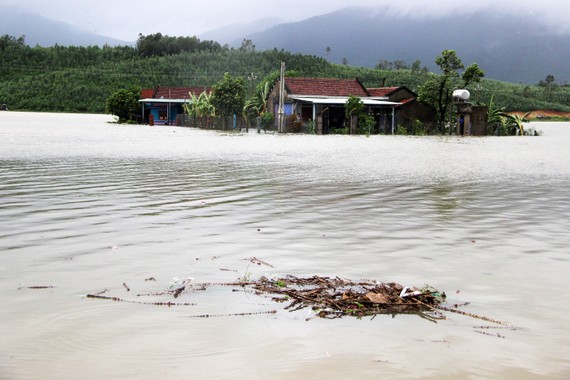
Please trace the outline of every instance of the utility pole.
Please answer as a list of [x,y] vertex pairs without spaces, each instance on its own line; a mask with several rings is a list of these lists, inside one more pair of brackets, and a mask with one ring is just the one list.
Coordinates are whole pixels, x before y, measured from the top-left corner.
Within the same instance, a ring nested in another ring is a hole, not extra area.
[[258,80],[257,79],[257,76],[252,72],[247,78],[250,84],[250,91],[249,95],[250,97],[253,96],[254,90],[254,81]]
[[279,95],[278,121],[278,133],[284,133],[284,103],[285,81],[285,64],[283,61],[281,64],[280,78]]

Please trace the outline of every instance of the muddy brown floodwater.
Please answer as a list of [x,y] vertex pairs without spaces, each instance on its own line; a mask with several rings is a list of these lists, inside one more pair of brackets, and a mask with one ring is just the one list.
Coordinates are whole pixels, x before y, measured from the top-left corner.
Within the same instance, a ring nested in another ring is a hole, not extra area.
[[[317,136],[228,133],[172,127],[124,126],[109,123],[111,116],[20,113],[0,112],[0,336],[0,379],[145,379],[168,378],[248,379],[351,378],[566,378],[570,372],[569,304],[566,289],[570,288],[570,123],[531,123],[544,134],[538,137],[497,137]],[[381,314],[361,317],[317,318],[312,307],[286,309],[287,304],[230,286],[213,286],[204,291],[180,292],[176,298],[162,296],[181,286],[265,279],[276,282],[288,275],[304,278],[315,276],[397,284],[420,289],[430,286],[447,294],[444,305],[462,304],[461,310],[504,322],[508,328],[460,314],[445,313],[446,319],[419,318],[416,314]],[[92,298],[87,294],[118,297],[135,303]],[[163,300],[181,305],[155,305]]]

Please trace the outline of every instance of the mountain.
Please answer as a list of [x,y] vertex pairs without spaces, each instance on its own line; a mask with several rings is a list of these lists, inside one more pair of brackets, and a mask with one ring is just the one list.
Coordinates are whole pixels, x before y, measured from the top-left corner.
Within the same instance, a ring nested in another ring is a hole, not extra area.
[[271,17],[256,20],[248,23],[242,23],[232,24],[203,33],[197,36],[202,40],[209,40],[216,41],[223,45],[226,43],[236,47],[240,46],[243,40],[241,37],[260,32],[268,29],[283,22],[281,19]]
[[321,56],[338,63],[346,59],[350,65],[373,67],[381,60],[393,61],[400,60],[410,64],[418,59],[431,70],[438,72],[434,60],[444,49],[455,49],[465,65],[475,62],[485,71],[488,78],[512,82],[536,83],[548,75],[553,75],[558,83],[570,82],[570,36],[551,31],[531,15],[507,15],[481,11],[473,14],[444,16],[437,18],[413,18],[409,16],[384,13],[365,8],[346,8],[341,10],[295,23],[280,24],[261,32],[238,37],[233,43],[234,47],[245,38],[251,39],[259,50],[276,48],[299,53]]
[[52,20],[35,13],[27,11],[15,7],[3,6],[0,15],[0,35],[9,35],[17,37],[24,35],[26,44],[32,46],[38,45],[46,47],[55,45],[70,46],[70,45],[79,46],[97,45],[102,46],[106,44],[111,46],[124,45],[131,45],[134,43],[119,40],[89,32],[82,30],[65,23]]

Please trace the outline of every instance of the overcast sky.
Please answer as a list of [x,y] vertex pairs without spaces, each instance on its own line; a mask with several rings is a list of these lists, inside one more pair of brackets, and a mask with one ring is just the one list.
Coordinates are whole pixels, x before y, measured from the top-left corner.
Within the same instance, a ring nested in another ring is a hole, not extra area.
[[91,32],[127,41],[135,41],[139,33],[146,35],[158,32],[175,36],[192,36],[230,24],[248,22],[267,17],[276,17],[286,21],[297,21],[318,15],[328,13],[349,6],[370,6],[392,12],[401,12],[417,17],[436,16],[444,12],[469,12],[483,8],[496,10],[501,13],[518,12],[530,14],[549,23],[552,27],[565,32],[570,32],[570,0],[407,0],[398,2],[393,0],[289,0],[285,1],[271,0],[106,0],[0,0],[0,5],[13,5],[34,11],[46,17],[62,21]]

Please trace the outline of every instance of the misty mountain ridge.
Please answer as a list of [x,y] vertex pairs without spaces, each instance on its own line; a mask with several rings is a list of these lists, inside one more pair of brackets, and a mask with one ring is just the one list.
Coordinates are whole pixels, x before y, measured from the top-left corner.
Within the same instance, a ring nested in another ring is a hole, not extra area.
[[283,20],[275,17],[270,17],[251,21],[253,22],[232,24],[205,32],[198,35],[197,37],[202,40],[211,40],[220,43],[221,45],[228,44],[239,47],[242,41],[237,42],[236,36],[245,36],[261,32],[284,22]]
[[454,49],[465,65],[475,62],[485,71],[488,78],[512,82],[535,83],[549,75],[553,75],[558,83],[570,82],[570,36],[550,29],[530,14],[517,14],[507,15],[484,11],[467,14],[417,18],[388,11],[384,13],[370,8],[347,8],[298,22],[277,25],[264,31],[243,36],[236,36],[232,45],[239,46],[244,38],[251,39],[259,50],[276,48],[298,53],[321,56],[340,64],[345,58],[351,65],[373,67],[381,60],[393,61],[400,60],[410,64],[418,59],[432,71],[438,72],[434,60],[444,49]]
[[17,37],[24,36],[26,44],[30,46],[37,46],[49,47],[57,44],[63,46],[80,46],[97,45],[101,46],[106,45],[114,46],[125,45],[134,45],[134,43],[120,40],[104,36],[77,28],[66,23],[53,20],[32,12],[26,11],[16,7],[3,6],[0,15],[0,35],[6,34]]
[[[533,15],[517,13],[508,15],[487,11],[464,14],[419,17],[415,15],[397,13],[390,9],[383,11],[373,8],[346,8],[341,10],[295,22],[284,23],[276,18],[267,18],[246,23],[230,25],[200,34],[199,39],[212,40],[238,48],[244,39],[251,39],[258,50],[281,49],[296,53],[320,56],[337,63],[347,62],[354,66],[374,67],[381,60],[393,62],[399,60],[411,65],[416,59],[435,73],[439,71],[433,60],[445,49],[455,49],[465,65],[475,62],[485,71],[487,78],[511,82],[536,83],[552,74],[558,84],[570,83],[570,35],[549,28]],[[134,42],[126,42],[78,29],[62,22],[55,21],[34,13],[4,6],[0,15],[0,35],[25,36],[26,43],[31,46],[73,45],[77,46],[98,45],[134,45]]]

